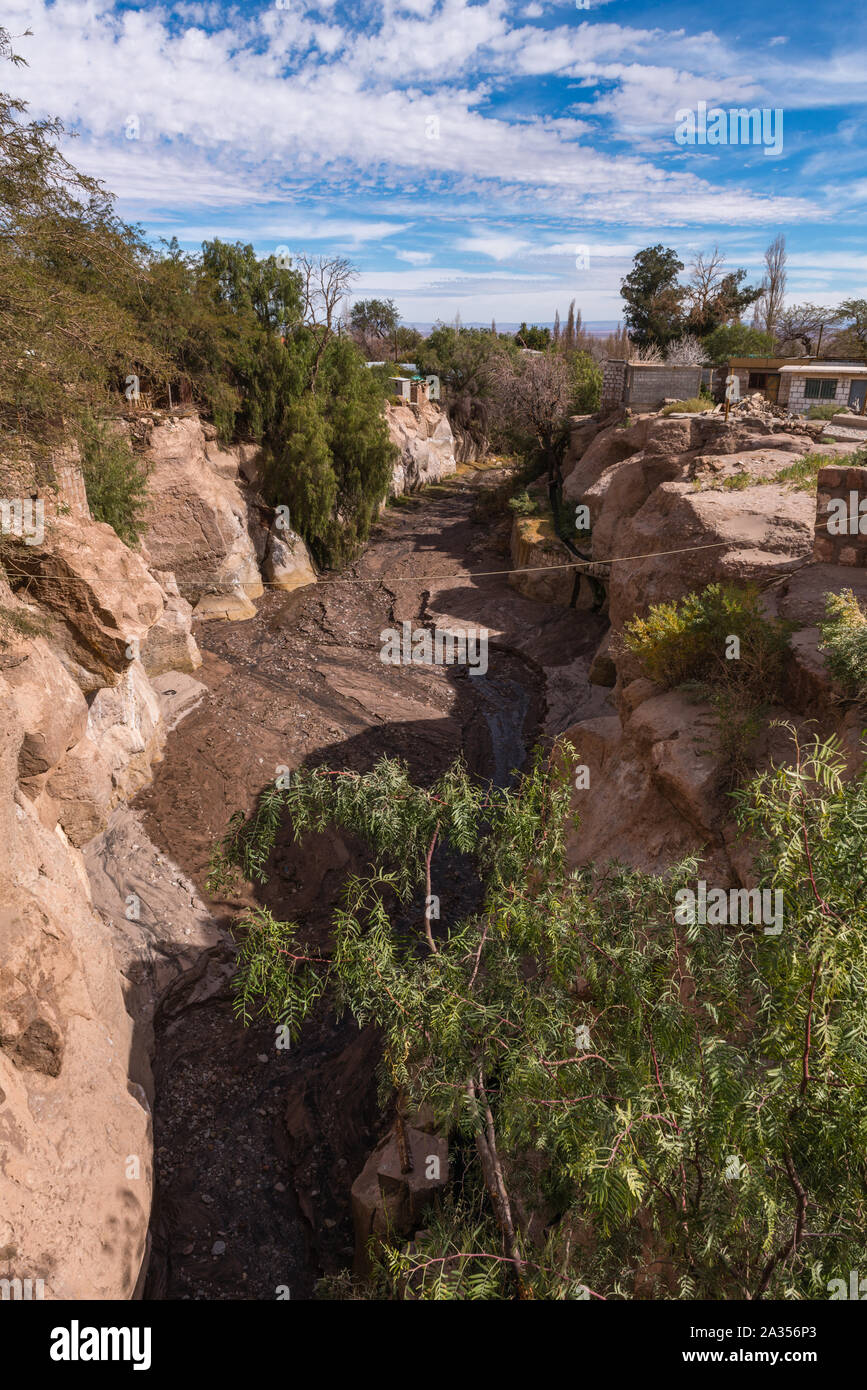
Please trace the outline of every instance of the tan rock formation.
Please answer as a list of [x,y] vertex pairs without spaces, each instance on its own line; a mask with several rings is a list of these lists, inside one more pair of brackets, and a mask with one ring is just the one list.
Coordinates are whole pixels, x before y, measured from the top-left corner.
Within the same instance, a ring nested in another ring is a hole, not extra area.
[[316,582],[316,573],[306,546],[302,538],[292,531],[286,530],[280,534],[270,533],[264,566],[265,577],[271,586],[290,592]]
[[204,594],[238,591],[252,598],[263,593],[259,565],[265,541],[238,485],[240,458],[237,450],[223,450],[212,440],[207,440],[197,415],[166,419],[153,426],[146,441],[146,455],[149,463],[148,506],[145,515],[147,548],[157,569],[174,572],[180,592],[193,604]]
[[108,931],[92,907],[81,859],[61,833],[52,833],[40,821],[32,804],[14,785],[25,736],[10,686],[0,677],[0,698],[7,713],[0,729],[0,1039],[0,1278],[43,1279],[46,1299],[112,1299],[132,1296],[144,1252],[151,1193],[150,1120],[148,1111],[127,1084],[133,1026],[124,1004]]
[[425,401],[417,404],[386,405],[386,417],[390,438],[400,451],[400,456],[394,467],[391,491],[395,496],[413,491],[426,484],[456,472],[455,445],[453,433],[447,417],[434,403]]
[[73,516],[56,516],[46,527],[44,541],[40,546],[17,545],[9,567],[11,575],[28,577],[27,596],[53,618],[52,646],[80,688],[87,694],[117,681],[129,663],[128,647],[135,650],[164,610],[164,595],[158,583],[152,578],[141,556],[128,548],[108,525]]

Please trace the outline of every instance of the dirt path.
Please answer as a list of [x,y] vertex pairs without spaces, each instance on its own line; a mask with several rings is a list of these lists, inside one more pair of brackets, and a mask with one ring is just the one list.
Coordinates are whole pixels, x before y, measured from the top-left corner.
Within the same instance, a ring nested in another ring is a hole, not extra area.
[[[586,671],[605,624],[598,618],[522,599],[501,575],[465,582],[460,574],[508,568],[508,522],[473,518],[478,489],[498,482],[498,474],[472,471],[387,511],[366,553],[349,574],[290,595],[268,593],[248,623],[211,623],[199,630],[208,696],[171,736],[154,782],[135,802],[151,838],[202,890],[209,854],[235,809],[249,810],[279,765],[320,764],[366,771],[383,753],[406,758],[415,777],[430,782],[462,750],[473,772],[503,782],[542,730],[550,735],[599,710],[601,695],[587,686]],[[316,1277],[349,1266],[353,1254],[349,1188],[386,1122],[376,1103],[377,1037],[322,1009],[307,1025],[299,1045],[277,1051],[272,1027],[243,1028],[233,1020],[228,989],[232,952],[227,940],[168,992],[156,1018],[155,1207],[146,1298],[274,1299],[282,1286],[295,1298],[310,1297]],[[324,935],[337,891],[361,849],[334,835],[322,835],[298,848],[281,839],[274,854],[278,872],[254,899]],[[489,671],[483,678],[452,667],[392,667],[380,661],[380,632],[407,619],[416,626],[481,627],[489,631]],[[458,866],[441,864],[443,920],[453,920],[470,906]],[[226,929],[249,896],[208,902],[216,920]]]

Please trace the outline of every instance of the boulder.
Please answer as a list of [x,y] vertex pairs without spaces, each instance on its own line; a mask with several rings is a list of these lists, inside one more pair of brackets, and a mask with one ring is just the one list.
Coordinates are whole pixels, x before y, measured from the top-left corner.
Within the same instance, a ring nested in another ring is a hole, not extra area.
[[512,563],[520,572],[511,572],[508,577],[509,585],[525,597],[541,602],[570,605],[575,587],[575,570],[570,567],[575,558],[558,536],[552,520],[546,517],[516,517],[513,523],[511,538]]
[[247,594],[239,589],[231,592],[210,594],[205,594],[199,599],[193,612],[193,617],[204,620],[217,619],[240,621],[250,619],[256,615],[256,609]]
[[[765,583],[793,572],[812,551],[814,501],[808,493],[782,491],[778,486],[758,486],[739,491],[695,491],[687,483],[667,482],[660,485],[634,516],[622,519],[612,541],[615,555],[643,557],[611,566],[610,613],[613,626],[620,627],[637,612],[645,613],[650,605],[675,599],[715,582]],[[596,533],[594,529],[594,559],[596,555]]]
[[111,801],[113,806],[120,799],[129,799],[150,780],[152,763],[161,759],[165,735],[158,698],[140,661],[131,661],[119,684],[99,691],[91,703],[86,732],[110,768],[112,788]]
[[202,663],[202,657],[195,639],[192,634],[192,606],[177,592],[167,594],[163,611],[157,621],[149,630],[140,647],[140,658],[145,671],[152,678],[167,671],[195,671]]
[[41,637],[34,641],[16,643],[10,652],[0,653],[0,668],[10,688],[13,704],[25,732],[20,749],[18,775],[23,778],[33,778],[51,770],[84,735],[88,718],[88,706],[83,694],[56,654]]
[[53,517],[40,546],[21,545],[15,548],[14,567],[16,572],[29,575],[28,598],[39,604],[53,621],[52,645],[76,683],[86,694],[117,681],[129,663],[128,649],[141,643],[164,609],[164,595],[158,583],[152,578],[142,558],[122,542],[108,525],[72,515]]
[[[691,854],[701,855],[714,874],[729,875],[732,869],[721,844],[721,802],[716,795],[715,726],[709,708],[697,706],[675,692],[642,700],[624,724],[617,714],[581,721],[563,735],[577,748],[576,763],[588,768],[588,785],[573,790],[572,809],[579,817],[578,831],[568,831],[567,854],[571,865],[595,864],[600,870],[613,859],[648,873],[663,873],[668,867]],[[711,746],[702,749],[707,737]]]
[[373,1152],[351,1189],[353,1218],[355,1230],[355,1273],[363,1275],[370,1269],[368,1245],[371,1240],[410,1237],[422,1223],[425,1212],[437,1194],[445,1189],[448,1181],[448,1142],[440,1136],[407,1124],[405,1130],[408,1150],[412,1160],[412,1170],[406,1173],[402,1171],[396,1135],[393,1129]]
[[433,402],[423,401],[418,403],[386,404],[386,419],[390,439],[399,451],[399,457],[394,465],[391,491],[392,495],[402,495],[456,472],[455,441],[448,418]]
[[119,801],[132,796],[150,780],[152,763],[161,757],[165,736],[158,696],[149,683],[141,663],[134,661],[116,686],[102,688],[93,699],[89,710],[85,735],[66,755],[47,779],[46,790],[56,817],[72,844],[80,847],[103,829],[111,811]]
[[285,530],[280,534],[270,533],[264,567],[265,577],[271,586],[289,592],[316,582],[316,574],[308,551],[303,539],[291,530]]

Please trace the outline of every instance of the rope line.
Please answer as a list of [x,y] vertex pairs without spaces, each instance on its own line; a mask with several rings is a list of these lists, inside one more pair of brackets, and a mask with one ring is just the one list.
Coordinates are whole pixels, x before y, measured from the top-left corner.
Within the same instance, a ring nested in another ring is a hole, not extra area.
[[[453,582],[458,579],[474,580],[478,578],[537,572],[550,572],[558,570],[581,569],[586,566],[609,566],[613,564],[659,558],[729,546],[731,541],[722,541],[698,546],[683,547],[662,552],[652,552],[631,556],[615,557],[605,560],[578,559],[573,561],[556,564],[428,576],[402,576],[374,577],[336,576],[316,579],[316,587],[327,584],[379,584],[388,585],[405,582],[424,586],[432,582]],[[63,585],[87,582],[82,578],[63,578],[20,570],[12,572],[17,577]],[[281,588],[280,584],[262,579],[261,583],[264,588]],[[224,591],[230,593],[242,591],[243,587],[240,582],[232,588]]]

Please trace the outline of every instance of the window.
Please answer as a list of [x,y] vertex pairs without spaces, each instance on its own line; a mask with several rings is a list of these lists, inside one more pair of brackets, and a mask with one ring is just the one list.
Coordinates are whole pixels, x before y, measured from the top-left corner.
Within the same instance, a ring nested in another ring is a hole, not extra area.
[[837,379],[822,379],[808,378],[805,382],[805,398],[817,400],[834,400],[836,396]]
[[767,384],[768,373],[763,372],[749,372],[748,385],[750,389],[764,389]]

